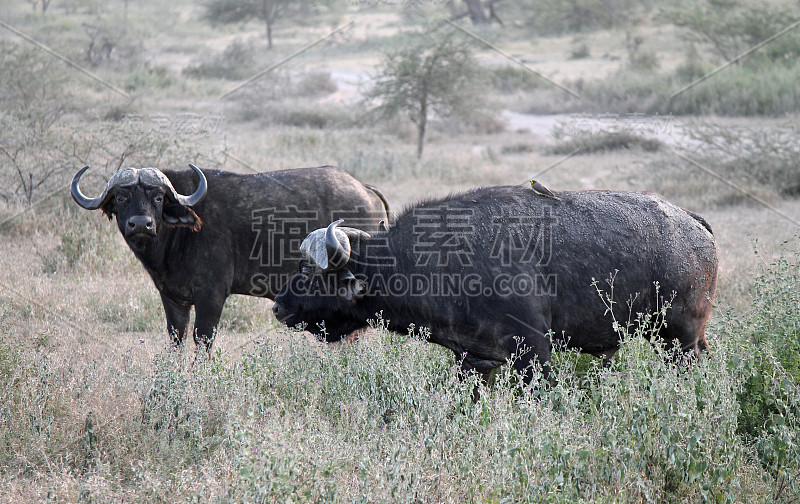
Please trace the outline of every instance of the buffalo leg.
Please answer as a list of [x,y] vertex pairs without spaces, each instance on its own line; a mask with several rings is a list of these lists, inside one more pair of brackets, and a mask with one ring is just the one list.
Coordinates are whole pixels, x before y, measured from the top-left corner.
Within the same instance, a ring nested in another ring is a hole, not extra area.
[[[487,386],[491,377],[492,369],[488,371],[479,371],[470,358],[469,354],[465,354],[463,357],[459,378],[463,380],[473,373],[477,373],[480,377],[480,382],[485,386]],[[479,390],[480,384],[477,384],[473,389],[471,397],[474,404],[480,397]]]
[[671,349],[671,358],[677,362],[682,360],[685,355],[692,354],[699,356],[703,350],[708,348],[704,333],[705,320],[691,320],[687,321],[678,321],[667,327],[661,330],[661,335],[667,344],[667,348]]
[[533,378],[534,372],[534,365],[535,360],[541,367],[541,371],[543,380],[552,384],[550,374],[551,342],[544,332],[536,332],[538,333],[526,335],[515,341],[517,348],[509,349],[512,353],[517,353],[517,357],[513,363],[514,368],[522,374],[524,383],[530,385]]
[[165,311],[168,333],[174,346],[178,347],[182,345],[187,333],[190,314],[190,306],[186,306],[178,304],[168,298],[163,294],[161,294],[162,302]]
[[210,353],[212,344],[221,315],[225,301],[225,296],[211,294],[205,295],[199,295],[195,294],[195,316],[194,341],[198,348],[202,348]]
[[613,357],[619,348],[613,348],[608,350],[594,354],[596,356],[601,358],[601,364],[602,368],[610,368],[612,361]]

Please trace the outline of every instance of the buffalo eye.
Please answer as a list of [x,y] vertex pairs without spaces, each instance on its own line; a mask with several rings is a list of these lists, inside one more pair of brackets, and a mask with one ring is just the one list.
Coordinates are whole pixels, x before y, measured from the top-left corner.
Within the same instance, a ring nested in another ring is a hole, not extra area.
[[159,204],[163,202],[163,195],[156,195],[154,198],[154,202]]
[[127,196],[121,194],[117,194],[116,196],[115,194],[115,202],[118,204],[122,204],[126,203],[128,199]]

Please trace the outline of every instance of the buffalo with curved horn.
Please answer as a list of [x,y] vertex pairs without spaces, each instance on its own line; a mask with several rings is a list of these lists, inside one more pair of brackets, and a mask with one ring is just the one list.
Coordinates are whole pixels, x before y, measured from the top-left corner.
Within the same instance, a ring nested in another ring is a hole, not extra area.
[[207,181],[202,171],[190,162],[189,167],[199,176],[199,184],[197,190],[190,196],[181,195],[175,190],[170,181],[163,173],[155,168],[125,168],[120,170],[109,180],[103,193],[95,198],[88,198],[80,191],[79,182],[84,172],[90,169],[88,165],[83,167],[75,176],[71,184],[71,193],[76,202],[85,209],[92,210],[102,207],[113,194],[116,188],[122,186],[133,186],[140,182],[154,187],[162,187],[173,201],[190,207],[202,201],[207,192]]
[[[513,364],[530,383],[534,361],[547,378],[553,340],[563,340],[567,346],[601,357],[607,362],[620,347],[620,336],[612,320],[632,320],[642,313],[657,313],[671,298],[671,304],[657,333],[668,344],[676,342],[679,350],[698,353],[707,348],[705,329],[715,291],[718,262],[716,244],[709,224],[697,214],[683,210],[652,193],[605,191],[563,191],[546,198],[524,186],[484,187],[411,206],[390,227],[370,234],[339,226],[340,220],[310,234],[300,247],[306,258],[300,271],[287,281],[272,307],[278,320],[290,326],[300,325],[326,341],[334,341],[365,326],[380,311],[392,331],[405,332],[410,325],[429,328],[429,340],[452,350],[466,372],[475,371],[484,376],[519,352]],[[593,286],[593,279],[612,278],[614,304],[606,304]]]
[[[166,316],[168,330],[175,345],[182,344],[188,331],[190,308],[195,307],[194,339],[196,344],[210,350],[225,301],[231,293],[274,298],[282,285],[297,269],[301,256],[295,246],[311,231],[343,215],[365,230],[377,230],[388,218],[388,204],[376,188],[361,183],[342,170],[328,166],[243,175],[215,170],[201,170],[190,163],[191,171],[161,171],[156,168],[122,168],[112,176],[99,196],[92,198],[82,193],[79,184],[88,166],[78,171],[71,184],[72,198],[86,210],[100,209],[111,219],[116,216],[118,226],[127,243],[149,273],[160,293]],[[332,259],[338,266],[342,259]]]

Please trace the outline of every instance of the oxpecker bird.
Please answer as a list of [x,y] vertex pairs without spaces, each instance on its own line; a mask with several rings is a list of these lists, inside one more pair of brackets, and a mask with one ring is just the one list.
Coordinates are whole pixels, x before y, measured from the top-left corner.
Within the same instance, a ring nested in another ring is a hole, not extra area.
[[530,180],[531,188],[533,191],[540,195],[554,199],[560,201],[560,198],[556,197],[550,190],[536,180]]

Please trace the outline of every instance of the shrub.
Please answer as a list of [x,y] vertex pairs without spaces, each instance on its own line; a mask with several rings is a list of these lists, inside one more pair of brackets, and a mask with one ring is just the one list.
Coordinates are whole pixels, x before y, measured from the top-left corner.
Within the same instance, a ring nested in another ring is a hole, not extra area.
[[800,197],[800,180],[797,175],[797,167],[800,162],[800,149],[788,128],[766,128],[726,126],[703,122],[693,122],[685,130],[692,142],[693,147],[681,149],[689,156],[713,170],[720,176],[752,191],[767,191],[783,196]]
[[[731,320],[725,335],[737,338],[743,347],[739,358],[734,360],[744,379],[743,387],[738,396],[741,404],[738,431],[749,439],[757,439],[765,434],[763,429],[778,430],[789,422],[800,422],[800,404],[797,393],[800,389],[800,296],[796,287],[800,281],[800,267],[794,252],[789,257],[785,250],[783,255],[767,266],[755,279],[755,293],[752,310],[741,320]],[[769,463],[780,462],[767,457]]]
[[[750,48],[774,35],[800,18],[797,10],[780,6],[767,4],[752,6],[741,0],[708,0],[689,5],[682,5],[678,8],[666,9],[662,15],[668,21],[684,29],[684,37],[691,42],[708,45],[720,60],[729,61]],[[765,59],[776,63],[796,61],[800,53],[800,36],[795,32],[791,31],[782,35],[761,50],[750,55],[744,60],[745,64]]]
[[183,74],[194,78],[212,78],[232,80],[238,80],[247,78],[255,74],[254,53],[253,45],[237,40],[229,45],[223,52],[211,55],[206,61],[184,68]]
[[353,121],[352,111],[344,105],[334,104],[323,105],[316,103],[308,103],[302,100],[266,101],[258,104],[244,100],[237,103],[235,110],[235,119],[242,121],[257,121],[261,126],[279,125],[320,130],[334,128],[351,126]]
[[[757,115],[780,116],[800,110],[800,82],[797,77],[800,73],[800,62],[795,60],[785,65],[766,64],[747,66],[733,66],[684,92],[669,101],[668,110],[677,114],[749,116]],[[675,90],[688,83],[676,82]]]
[[647,138],[637,134],[623,131],[613,132],[595,133],[584,135],[576,135],[561,141],[550,148],[550,153],[558,155],[565,155],[573,153],[577,150],[576,154],[589,154],[599,152],[608,152],[617,150],[639,148],[648,152],[655,152],[662,148],[663,144],[658,139]]
[[6,201],[22,200],[30,204],[39,193],[46,194],[58,186],[59,174],[65,168],[53,158],[59,156],[65,136],[55,126],[74,106],[75,100],[67,85],[67,81],[62,72],[54,71],[55,60],[38,50],[3,41],[0,45],[0,74],[4,75],[0,83],[0,197]]
[[570,112],[672,114],[678,115],[767,116],[782,116],[800,110],[800,61],[795,60],[779,65],[766,63],[757,65],[731,65],[719,73],[676,94],[680,90],[712,68],[704,63],[690,59],[675,71],[669,73],[630,68],[619,71],[599,81],[580,80],[566,85],[580,93],[581,100],[573,99],[560,90],[542,89],[534,92],[535,105],[526,110],[530,113],[559,113]]
[[528,0],[523,2],[499,3],[495,8],[500,18],[506,20],[518,20],[527,28],[537,35],[549,35],[584,31],[624,26],[646,14],[653,6],[651,2],[636,2],[629,0],[560,0],[556,1]]
[[534,73],[524,68],[514,65],[504,65],[502,66],[492,67],[487,70],[488,79],[492,86],[498,91],[504,93],[508,93],[518,91],[527,91],[542,87],[548,87],[552,85]]
[[590,57],[590,51],[589,47],[585,41],[581,41],[575,40],[570,50],[570,59],[582,59]]
[[651,71],[656,69],[659,65],[658,58],[654,52],[642,49],[642,45],[645,41],[644,37],[640,35],[634,35],[628,30],[626,34],[625,46],[628,53],[628,63],[629,67],[636,70]]
[[22,473],[46,466],[49,457],[52,453],[52,447],[64,441],[60,424],[64,419],[65,410],[59,400],[62,391],[55,390],[58,385],[53,372],[54,365],[46,352],[39,353],[20,342],[9,339],[6,328],[0,328],[3,337],[0,341],[0,384],[7,392],[0,406],[0,456],[4,461],[5,470]]
[[581,93],[586,103],[595,111],[624,113],[629,112],[648,113],[705,115],[709,114],[742,116],[763,115],[779,116],[788,112],[800,110],[800,85],[797,78],[800,71],[800,63],[794,62],[788,65],[767,65],[758,68],[752,67],[733,66],[673,97],[674,93],[692,81],[688,79],[680,80],[697,71],[687,68],[676,75],[646,72],[623,71],[598,83],[587,83]]
[[798,249],[784,251],[781,257],[769,264],[757,277],[752,309],[742,317],[736,317],[726,312],[718,328],[721,337],[731,342],[729,346],[728,369],[737,384],[737,398],[740,410],[737,416],[737,432],[746,443],[755,449],[760,463],[769,473],[764,479],[774,484],[774,502],[793,502],[800,493],[800,411],[800,328],[800,305],[797,288],[800,272],[797,259]]
[[523,154],[529,153],[535,150],[531,143],[525,142],[518,143],[508,144],[501,146],[500,153],[504,155]]
[[156,66],[145,65],[137,67],[128,74],[125,80],[124,84],[126,91],[134,91],[144,89],[163,89],[172,86],[175,82],[174,76],[165,66]]
[[352,107],[334,103],[318,103],[307,98],[320,98],[336,91],[337,87],[331,76],[330,72],[314,71],[294,74],[277,70],[237,91],[232,97],[234,103],[231,108],[235,119],[242,121],[258,121],[263,125],[283,125],[315,128],[317,129],[346,126],[351,123]]

